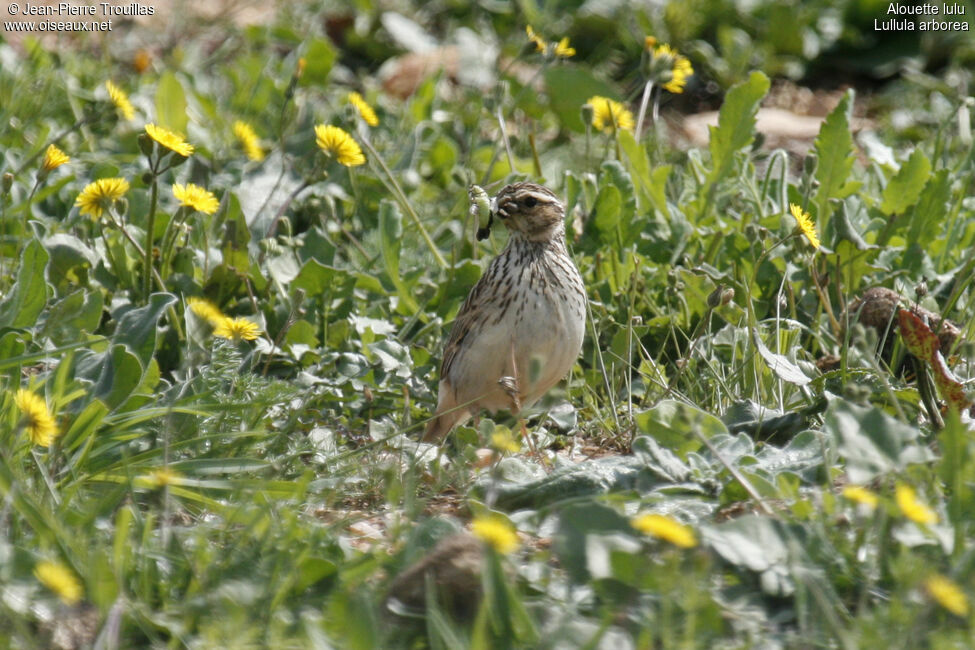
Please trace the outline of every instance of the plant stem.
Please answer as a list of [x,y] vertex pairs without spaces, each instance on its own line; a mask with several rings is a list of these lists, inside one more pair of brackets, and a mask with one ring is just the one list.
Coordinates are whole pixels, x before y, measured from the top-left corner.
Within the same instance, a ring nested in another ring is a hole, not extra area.
[[392,172],[378,152],[367,138],[361,137],[362,142],[370,154],[370,161],[375,161],[381,168],[388,180],[387,187],[389,187],[399,203],[414,223],[434,257],[441,270],[447,268],[447,263],[439,251],[419,217],[413,208]]
[[645,85],[641,100],[638,116],[635,135],[637,142],[641,138],[643,123],[653,86],[653,80],[648,80]]
[[143,286],[143,296],[147,303],[151,290],[151,283],[153,267],[152,253],[153,249],[153,237],[155,221],[155,215],[158,199],[158,177],[156,173],[156,165],[151,163],[150,170],[152,177],[150,192],[150,202],[146,228],[146,243],[144,253]]

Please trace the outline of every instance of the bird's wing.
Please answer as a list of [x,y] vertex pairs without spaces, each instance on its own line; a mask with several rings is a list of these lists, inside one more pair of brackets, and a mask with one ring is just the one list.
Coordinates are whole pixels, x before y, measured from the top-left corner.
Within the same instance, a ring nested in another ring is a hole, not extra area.
[[487,302],[492,299],[493,293],[488,287],[495,282],[494,276],[498,271],[497,267],[499,258],[495,258],[470,292],[454,320],[449,338],[445,346],[440,372],[441,381],[448,378],[453,365],[466,337],[470,335],[475,326],[483,320],[483,310]]

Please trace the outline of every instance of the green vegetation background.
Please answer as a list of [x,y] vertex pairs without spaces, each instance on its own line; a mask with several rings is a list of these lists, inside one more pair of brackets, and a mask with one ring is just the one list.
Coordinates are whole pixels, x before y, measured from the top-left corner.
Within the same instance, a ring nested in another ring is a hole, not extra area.
[[[964,390],[970,377],[975,315],[975,157],[970,126],[975,42],[969,32],[875,32],[888,3],[827,0],[803,3],[684,0],[637,8],[617,2],[444,2],[281,4],[262,22],[245,26],[180,10],[102,36],[22,38],[0,31],[0,624],[4,644],[19,647],[903,647],[966,647],[972,634],[975,443],[968,407],[945,406],[937,369],[907,357],[896,333],[851,323],[846,304],[871,286],[884,286],[959,324],[960,335],[945,353]],[[570,244],[592,300],[587,341],[573,374],[527,422],[524,448],[518,422],[500,417],[458,430],[440,450],[416,442],[433,405],[440,346],[460,303],[506,235],[475,244],[466,187],[526,177],[545,182],[566,199]],[[587,130],[579,110],[591,95],[608,96],[637,112],[647,73],[647,34],[687,55],[696,70],[683,94],[654,94],[661,113],[640,135]],[[415,600],[386,598],[411,565],[473,518],[492,518],[519,532],[518,551],[476,543],[463,578],[411,585]],[[806,86],[832,102],[807,156],[788,152],[755,132],[756,110],[786,90]],[[111,176],[131,183],[113,222],[80,214],[74,203],[90,182]],[[225,314],[255,322],[264,333],[255,341],[222,339],[187,306],[189,297],[206,297]],[[339,125],[363,146],[367,164],[347,168],[315,147],[317,124]],[[23,388],[43,397],[59,433],[49,447],[32,444],[29,415],[15,397]],[[633,527],[644,513],[659,513],[693,531],[695,546],[686,549]],[[196,151],[181,161],[141,134],[151,121],[183,134]],[[170,184],[194,182],[220,199],[213,215],[180,207]],[[412,51],[439,62],[405,98],[389,84],[408,78],[402,57]],[[721,108],[703,147],[690,147],[681,127],[687,115]],[[233,133],[237,119],[253,125],[267,157],[251,161]],[[543,55],[526,39],[526,24],[551,43],[568,36],[574,57]],[[808,211],[823,242],[818,250],[796,231],[789,204]],[[379,126],[368,128],[347,104],[348,92],[359,91],[378,113]],[[125,120],[105,92],[108,79],[129,94],[136,116]],[[52,141],[72,159],[46,175],[39,170]],[[59,567],[61,581],[41,580],[44,562]]]

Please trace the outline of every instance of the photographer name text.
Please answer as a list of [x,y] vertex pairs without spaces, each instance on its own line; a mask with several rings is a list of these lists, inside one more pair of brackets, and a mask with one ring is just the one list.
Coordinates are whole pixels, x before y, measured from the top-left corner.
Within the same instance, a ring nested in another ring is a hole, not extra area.
[[[154,15],[155,7],[136,3],[130,3],[123,5],[116,5],[104,2],[91,5],[77,5],[66,2],[62,2],[55,5],[34,5],[26,2],[20,9],[20,14],[24,16],[146,16]],[[10,5],[14,7],[18,5]]]

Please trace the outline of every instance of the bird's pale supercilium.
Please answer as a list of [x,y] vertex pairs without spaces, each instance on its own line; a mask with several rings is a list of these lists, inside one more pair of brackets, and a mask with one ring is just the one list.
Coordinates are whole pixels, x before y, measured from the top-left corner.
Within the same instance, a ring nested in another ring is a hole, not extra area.
[[471,291],[456,318],[442,357],[437,412],[427,427],[424,440],[438,440],[483,408],[493,413],[501,408],[516,413],[531,405],[568,374],[580,353],[585,325],[586,297],[582,278],[568,254],[565,243],[564,208],[558,197],[544,186],[523,182],[505,186],[493,200],[493,214],[511,233],[505,248],[492,262]]

